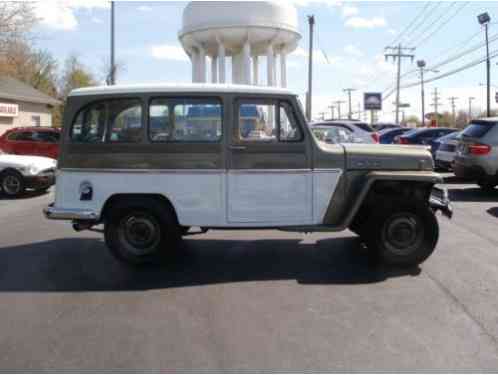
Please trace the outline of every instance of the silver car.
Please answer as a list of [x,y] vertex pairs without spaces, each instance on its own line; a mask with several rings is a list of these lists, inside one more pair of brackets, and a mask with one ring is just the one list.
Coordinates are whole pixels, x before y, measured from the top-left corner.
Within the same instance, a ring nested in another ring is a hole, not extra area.
[[458,140],[460,136],[461,132],[455,132],[444,136],[440,138],[434,142],[438,144],[435,154],[435,165],[437,169],[444,170],[452,170],[458,144]]
[[361,122],[361,125],[366,125],[368,128],[366,129],[355,122],[345,120],[347,121],[327,121],[310,124],[310,127],[317,138],[323,142],[336,144],[345,143],[365,143],[369,144],[378,143],[378,137],[376,132],[368,131],[369,125]]
[[498,117],[494,117],[474,120],[463,130],[458,143],[457,152],[454,163],[454,171],[456,176],[461,178],[473,180],[484,190],[493,190],[498,184]]

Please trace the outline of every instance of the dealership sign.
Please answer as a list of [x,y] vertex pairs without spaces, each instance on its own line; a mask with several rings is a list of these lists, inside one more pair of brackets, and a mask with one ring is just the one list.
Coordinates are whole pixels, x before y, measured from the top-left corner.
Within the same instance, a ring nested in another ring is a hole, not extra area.
[[17,117],[18,115],[18,104],[6,103],[0,103],[0,117]]
[[380,93],[364,93],[364,110],[381,110],[382,108],[382,94]]

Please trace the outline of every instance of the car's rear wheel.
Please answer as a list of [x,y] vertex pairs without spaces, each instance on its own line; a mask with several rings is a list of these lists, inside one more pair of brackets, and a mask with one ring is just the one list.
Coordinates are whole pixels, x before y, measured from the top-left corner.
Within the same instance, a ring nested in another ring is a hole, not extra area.
[[170,209],[152,200],[141,199],[134,201],[115,205],[107,214],[105,225],[105,237],[106,243],[112,254],[120,260],[133,265],[153,264],[162,263],[176,253],[180,239],[180,229],[175,216]]
[[17,197],[23,194],[25,190],[25,184],[23,176],[19,173],[15,171],[7,171],[0,175],[0,184],[3,192],[6,196],[11,197]]
[[419,203],[391,202],[391,204],[384,205],[372,218],[369,229],[365,235],[364,239],[367,246],[382,261],[386,264],[407,267],[418,265],[428,258],[434,250],[439,236],[439,228],[437,220],[434,213],[427,204]]

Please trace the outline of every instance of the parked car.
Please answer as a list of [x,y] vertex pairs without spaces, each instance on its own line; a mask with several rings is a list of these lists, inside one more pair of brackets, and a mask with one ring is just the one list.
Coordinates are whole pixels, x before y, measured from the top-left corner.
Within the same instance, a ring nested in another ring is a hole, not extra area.
[[[330,143],[378,143],[378,134],[367,124],[359,121],[339,120],[334,120],[332,121],[323,121],[310,124],[312,129],[322,129],[321,132],[328,128],[330,131],[325,133],[329,134],[328,141]],[[328,142],[324,137],[323,141]],[[313,133],[317,134],[318,130]]]
[[[227,229],[270,228],[296,232],[339,231],[349,228],[360,236],[370,251],[386,263],[399,266],[412,266],[425,260],[435,249],[438,237],[437,209],[451,217],[451,208],[445,190],[434,186],[444,180],[434,171],[430,153],[424,148],[359,144],[327,144],[314,138],[301,109],[297,95],[286,89],[254,86],[190,84],[186,85],[148,85],[93,87],[73,90],[66,101],[61,151],[54,203],[43,209],[47,218],[73,221],[74,229],[83,230],[103,223],[106,245],[117,258],[134,265],[162,261],[182,247],[177,245],[190,227]],[[128,116],[138,115],[142,136],[115,142],[112,134],[119,128],[126,127]],[[240,131],[249,122],[275,136],[272,142],[257,138],[247,140]],[[162,128],[170,128],[170,138],[156,142],[148,134],[150,130],[163,132]],[[189,128],[197,138],[183,141],[176,139],[176,129]],[[203,117],[190,118],[188,108],[199,107]],[[255,106],[254,116],[244,116],[243,106]],[[152,117],[157,117],[154,128],[150,128]],[[219,135],[214,138],[201,129]]]
[[459,177],[476,181],[479,186],[485,190],[493,190],[498,184],[498,117],[473,120],[462,132],[457,144],[457,153],[455,157],[454,168],[455,175]]
[[362,143],[371,144],[376,143],[371,133],[365,131],[351,124],[329,123],[314,123],[309,125],[315,136],[320,140],[327,143],[337,144],[346,143]]
[[460,132],[454,132],[442,137],[435,140],[434,145],[435,150],[436,148],[435,157],[435,164],[437,169],[446,170],[452,170],[458,142],[458,137],[460,136]]
[[384,129],[379,132],[379,143],[384,144],[390,144],[395,143],[396,137],[400,136],[405,133],[413,129],[411,128],[403,128],[399,127],[397,128],[388,128]]
[[443,127],[435,128],[430,127],[428,128],[416,128],[410,131],[405,133],[397,138],[397,143],[407,145],[426,145],[431,147],[431,154],[435,157],[435,150],[433,146],[435,140],[450,133],[456,132],[459,130],[452,128],[441,128]]
[[11,197],[16,197],[22,195],[26,189],[45,190],[54,184],[55,178],[56,160],[50,158],[33,156],[26,156],[7,154],[0,151],[0,189],[4,195]]
[[402,127],[398,124],[390,123],[375,123],[377,124],[373,124],[372,127],[375,131],[379,132],[386,129],[393,129],[400,128]]
[[41,127],[20,127],[7,130],[0,138],[0,149],[9,154],[23,155],[44,156],[54,159],[58,159],[59,150],[60,132],[57,128]]

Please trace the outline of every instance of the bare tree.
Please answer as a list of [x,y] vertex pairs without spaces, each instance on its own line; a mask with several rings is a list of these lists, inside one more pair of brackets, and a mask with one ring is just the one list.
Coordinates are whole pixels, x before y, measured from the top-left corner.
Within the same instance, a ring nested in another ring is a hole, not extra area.
[[97,83],[92,72],[83,65],[76,54],[72,54],[65,60],[63,73],[60,79],[59,86],[59,90],[60,98],[65,101],[70,91],[77,88],[96,85]]
[[35,15],[34,8],[34,4],[31,2],[9,1],[0,2],[0,51],[5,51],[6,46],[13,40],[23,39],[27,37],[32,28],[38,20]]
[[[101,58],[101,65],[98,73],[98,77],[99,81],[104,82],[108,85],[110,84],[111,73],[110,60],[109,58]],[[114,70],[115,78],[117,82],[119,75],[126,71],[126,65],[124,61],[120,60],[115,61]]]

